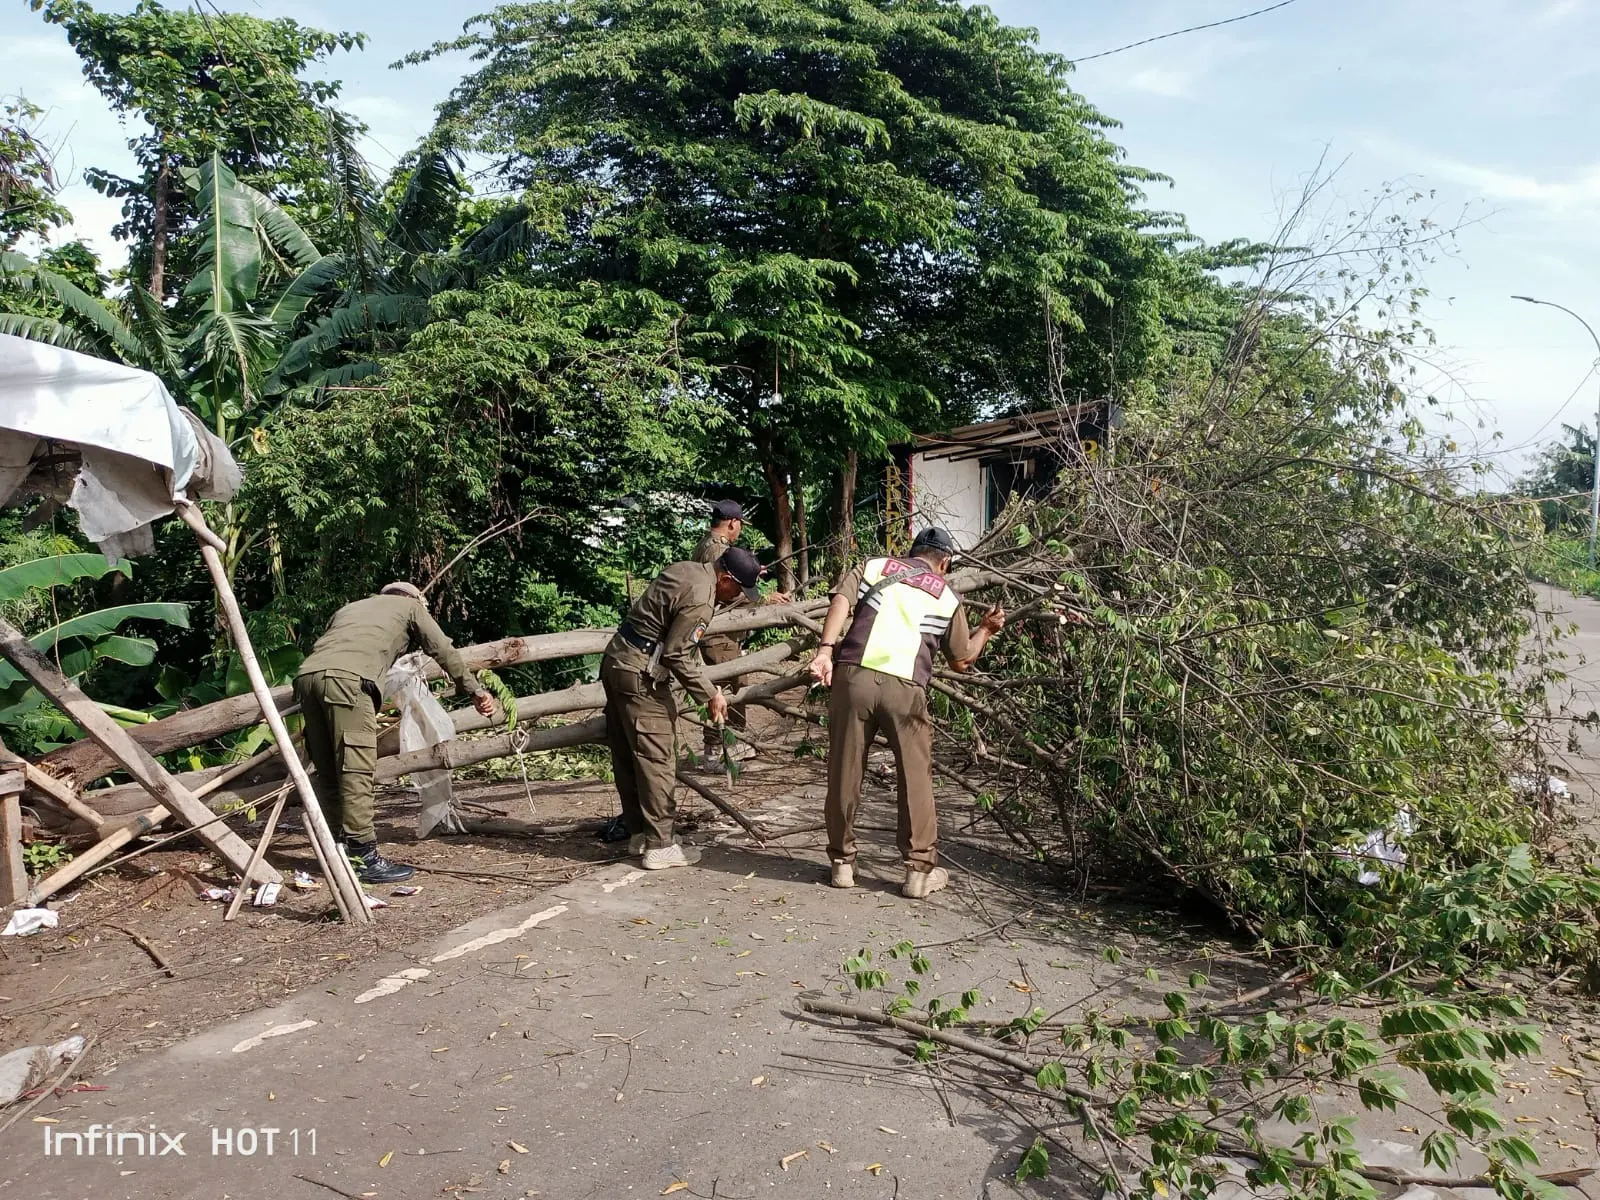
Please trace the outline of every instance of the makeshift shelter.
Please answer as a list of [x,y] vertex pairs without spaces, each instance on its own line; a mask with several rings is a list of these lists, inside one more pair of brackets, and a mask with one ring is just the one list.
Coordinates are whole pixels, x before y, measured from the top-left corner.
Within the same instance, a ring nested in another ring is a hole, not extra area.
[[972,547],[986,534],[1014,498],[1032,499],[1048,494],[1062,466],[1080,454],[1092,454],[1121,420],[1120,409],[1107,401],[1093,401],[961,427],[945,432],[915,434],[912,442],[899,448],[896,460],[905,497],[904,514],[917,514],[916,525],[939,524],[951,531],[959,546]]
[[[372,920],[353,870],[330,832],[262,673],[218,552],[226,546],[206,525],[195,498],[231,499],[242,477],[227,447],[175,401],[159,378],[148,372],[14,336],[0,335],[0,506],[32,493],[75,509],[83,532],[109,556],[119,557],[153,550],[152,522],[176,512],[196,536],[254,695],[306,811],[308,832],[345,920],[362,923]],[[21,865],[19,796],[24,780],[78,814],[89,811],[70,786],[9,755],[0,765],[0,902],[42,898],[173,814],[190,826],[241,876],[240,897],[254,880],[274,884],[281,878],[262,858],[288,791],[279,796],[259,845],[253,850],[4,619],[0,619],[0,653],[69,716],[159,803],[136,821],[106,833],[97,846],[56,872],[54,886],[29,888]]]

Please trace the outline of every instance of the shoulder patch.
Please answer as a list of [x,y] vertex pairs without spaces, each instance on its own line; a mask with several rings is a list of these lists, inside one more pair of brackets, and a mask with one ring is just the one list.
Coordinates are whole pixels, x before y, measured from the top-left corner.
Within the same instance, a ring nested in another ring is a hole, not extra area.
[[694,644],[699,644],[707,630],[707,623],[701,622],[696,625],[691,634],[691,642]]

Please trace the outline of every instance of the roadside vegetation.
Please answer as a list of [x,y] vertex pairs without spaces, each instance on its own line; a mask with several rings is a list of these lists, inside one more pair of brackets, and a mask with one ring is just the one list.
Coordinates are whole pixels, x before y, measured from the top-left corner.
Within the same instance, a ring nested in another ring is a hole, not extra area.
[[[1527,1000],[1594,975],[1600,880],[1529,788],[1570,732],[1548,705],[1561,680],[1559,634],[1536,611],[1530,577],[1594,592],[1575,531],[1595,448],[1579,429],[1510,497],[1421,418],[1426,265],[1452,232],[1425,195],[1398,190],[1355,201],[1314,173],[1273,239],[1205,245],[1147,196],[1161,175],[1125,162],[1112,119],[1070,88],[1071,66],[979,6],[880,0],[546,0],[501,8],[413,62],[464,49],[473,61],[428,134],[386,179],[369,171],[335,83],[311,82],[362,39],[253,15],[206,18],[148,1],[120,16],[75,0],[33,0],[132,134],[138,177],[87,176],[126,205],[127,268],[108,274],[83,245],[53,243],[63,215],[37,110],[18,102],[0,114],[0,330],[151,369],[234,448],[247,485],[213,520],[273,682],[286,680],[334,608],[394,577],[436,582],[434,606],[459,642],[614,623],[641,581],[689,551],[713,495],[747,501],[784,586],[803,593],[898,537],[891,448],[916,430],[1103,400],[1120,414],[1104,445],[1066,444],[1055,488],[1014,502],[970,560],[1000,574],[1013,625],[978,674],[936,681],[940,758],[1017,848],[1067,887],[1136,880],[1147,897],[1201,907],[1277,980],[1249,1005],[1218,1003],[1200,973],[1167,989],[1163,1014],[1105,1005],[993,1035],[1048,1040],[1030,1071],[1102,1188],[1126,1198],[1208,1195],[1224,1151],[1251,1159],[1254,1183],[1325,1200],[1374,1194],[1345,1124],[1317,1106],[1426,1109],[1428,1162],[1447,1173],[1469,1148],[1488,1157],[1486,1181],[1512,1200],[1549,1194],[1530,1147],[1496,1116],[1494,1062],[1537,1051]],[[132,722],[245,689],[237,664],[218,646],[208,586],[180,529],[135,567],[97,557],[66,514],[36,501],[0,512],[0,602],[116,715]],[[926,960],[879,953],[849,971],[877,1009],[954,1029],[974,1005],[921,995]],[[31,756],[75,736],[15,680],[0,677],[0,739]],[[559,778],[593,769],[581,751],[536,766],[502,760],[495,777]],[[572,682],[593,664],[567,661],[508,678],[513,693]],[[203,758],[237,760],[261,747],[259,728],[207,748]],[[1272,1115],[1312,1130],[1291,1146],[1262,1132]],[[1041,1138],[1018,1175],[1040,1174],[1063,1143]],[[1405,1098],[1398,1067],[1423,1078],[1432,1096]]]

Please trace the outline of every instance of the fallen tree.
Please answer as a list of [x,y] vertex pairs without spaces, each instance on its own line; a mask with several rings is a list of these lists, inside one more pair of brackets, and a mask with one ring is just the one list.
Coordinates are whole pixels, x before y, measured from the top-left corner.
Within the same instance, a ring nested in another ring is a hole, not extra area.
[[[256,724],[261,712],[250,695],[241,695],[184,711],[129,730],[135,741],[151,754],[161,754],[198,746]],[[462,654],[470,670],[497,669],[602,653],[616,631],[611,627],[504,639],[462,648]],[[37,765],[80,790],[117,770],[117,764],[88,738],[43,755]],[[805,616],[826,609],[825,601],[733,611],[717,615],[710,628],[717,632],[745,632],[793,625],[795,616]],[[272,697],[282,711],[293,705],[292,690],[286,686],[273,689]],[[430,677],[441,676],[435,665]]]
[[[556,690],[518,699],[519,728],[488,736],[457,740],[404,755],[391,751],[380,755],[376,777],[378,785],[391,784],[418,770],[458,769],[514,754],[547,751],[603,742],[606,734],[603,715],[544,729],[528,727],[520,715],[525,712],[547,717],[598,709],[605,703],[599,683]],[[713,682],[770,672],[794,660],[803,647],[796,642],[782,642],[733,661],[706,668]],[[255,769],[239,777],[238,784],[210,793],[207,801],[215,808],[256,800],[284,776],[282,761],[267,754]],[[81,799],[106,818],[121,818],[144,812],[149,807],[148,794],[139,785],[122,785],[86,792]],[[775,691],[771,683],[754,684],[735,694],[738,702],[758,703],[797,686],[791,678]],[[177,776],[188,787],[201,787],[235,769],[226,765]],[[486,723],[469,707],[451,713],[459,732],[482,730]]]

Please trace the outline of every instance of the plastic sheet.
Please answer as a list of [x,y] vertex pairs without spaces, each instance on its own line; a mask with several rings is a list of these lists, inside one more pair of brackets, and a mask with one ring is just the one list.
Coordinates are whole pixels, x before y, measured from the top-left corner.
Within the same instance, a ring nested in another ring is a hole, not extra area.
[[[455,738],[455,728],[447,712],[433,695],[426,681],[428,657],[420,651],[399,658],[387,674],[382,686],[385,700],[395,703],[400,713],[400,750],[405,753],[432,747]],[[454,803],[450,771],[413,772],[412,779],[421,800],[417,837],[426,838],[437,832],[452,833],[466,832]]]
[[[150,523],[170,514],[178,495],[227,500],[238,490],[241,475],[226,446],[174,400],[156,375],[117,363],[12,336],[0,334],[0,505],[21,489],[50,495],[77,510],[84,534],[110,556],[145,553],[154,548]],[[33,456],[46,443],[73,447],[78,453],[77,470],[33,472]]]

